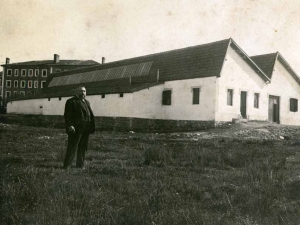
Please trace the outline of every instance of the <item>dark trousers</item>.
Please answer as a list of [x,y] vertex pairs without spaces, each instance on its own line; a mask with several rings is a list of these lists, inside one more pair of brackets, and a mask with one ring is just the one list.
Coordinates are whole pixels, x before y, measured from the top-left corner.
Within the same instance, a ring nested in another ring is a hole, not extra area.
[[68,136],[68,142],[67,149],[64,161],[64,165],[62,166],[65,168],[70,168],[72,164],[72,162],[75,157],[76,151],[77,151],[76,167],[82,167],[84,166],[85,154],[88,146],[89,132],[90,134],[88,124],[82,131],[82,132],[75,131],[75,133],[69,133]]

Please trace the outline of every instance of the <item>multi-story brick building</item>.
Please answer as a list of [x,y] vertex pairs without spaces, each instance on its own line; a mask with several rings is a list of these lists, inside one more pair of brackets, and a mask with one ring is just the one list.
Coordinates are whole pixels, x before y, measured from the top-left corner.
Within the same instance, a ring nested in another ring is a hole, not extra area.
[[30,94],[35,94],[39,92],[44,86],[49,75],[49,74],[64,71],[99,65],[97,61],[89,60],[84,61],[82,60],[60,60],[58,55],[54,54],[54,60],[47,60],[31,61],[16,63],[10,63],[10,59],[6,57],[6,63],[2,65],[3,69],[3,75],[1,81],[2,90],[0,94],[4,102],[12,98]]

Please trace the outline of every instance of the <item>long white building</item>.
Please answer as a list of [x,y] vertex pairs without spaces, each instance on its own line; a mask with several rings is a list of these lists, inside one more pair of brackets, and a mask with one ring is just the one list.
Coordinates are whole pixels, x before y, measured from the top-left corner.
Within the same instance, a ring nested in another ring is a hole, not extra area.
[[124,60],[87,68],[53,74],[48,80],[43,94],[12,100],[7,106],[7,113],[26,114],[63,115],[66,100],[73,95],[72,90],[81,84],[87,87],[87,98],[90,102],[100,126],[109,126],[107,120],[111,126],[123,126],[129,129],[138,129],[139,125],[159,130],[163,125],[163,129],[173,128],[194,129],[211,126],[241,118],[258,121],[267,121],[290,125],[300,125],[300,114],[298,108],[298,100],[300,96],[300,79],[280,53],[276,53],[250,57],[231,39],[228,39],[212,43]]

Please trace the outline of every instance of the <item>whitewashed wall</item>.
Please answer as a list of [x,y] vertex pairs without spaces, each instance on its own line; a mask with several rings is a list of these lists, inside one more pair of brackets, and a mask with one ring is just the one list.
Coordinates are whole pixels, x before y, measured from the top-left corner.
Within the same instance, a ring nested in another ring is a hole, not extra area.
[[105,95],[105,98],[101,98],[101,95],[86,96],[89,101],[94,112],[95,116],[99,116],[124,117],[128,117],[129,114],[130,116],[131,110],[130,106],[132,103],[132,94],[130,93],[124,93],[124,97],[120,97],[119,94],[109,94]]
[[[300,125],[300,107],[298,112],[290,112],[290,98],[295,98],[300,100],[300,86],[278,60],[276,61],[271,83],[267,84],[263,82],[263,81],[239,55],[230,47],[227,54],[221,76],[217,81],[217,88],[216,121],[230,121],[234,118],[238,118],[240,114],[240,97],[241,91],[247,91],[247,115],[250,120],[255,120],[268,121],[268,109],[269,95],[280,96],[280,123],[288,125]],[[234,89],[233,100],[233,106],[227,106],[227,89]],[[260,96],[259,101],[259,108],[254,108],[254,94],[258,92]]]
[[[217,96],[218,101],[216,105],[216,121],[230,121],[234,118],[239,118],[240,112],[240,99],[241,91],[247,91],[247,114],[251,120],[267,120],[266,105],[267,102],[262,102],[262,100],[266,101],[267,95],[261,91],[266,87],[265,83],[254,71],[235,50],[229,47],[224,63],[222,72],[220,77],[217,82]],[[233,105],[231,106],[227,105],[227,89],[233,89]],[[260,93],[260,106],[258,109],[254,107],[254,93]]]
[[[266,92],[267,96],[271,95],[280,96],[280,110],[279,114],[281,124],[292,125],[300,125],[300,88],[299,84],[295,81],[289,73],[277,59],[275,66],[271,82],[268,86]],[[290,98],[294,98],[298,99],[298,112],[290,112]]]
[[[122,117],[132,117],[158,119],[185,120],[213,120],[214,118],[215,87],[216,77],[210,77],[208,78],[201,78],[176,81],[172,81],[132,93],[124,93],[124,97],[120,97],[119,94],[107,94],[104,99],[99,95],[87,96],[96,117],[97,116]],[[63,115],[65,103],[68,98],[51,98],[50,101],[46,98],[46,99],[15,101],[11,104],[8,105],[8,113],[58,115]],[[162,91],[172,89],[172,104],[169,106],[162,105]],[[195,87],[200,87],[200,105],[192,105],[192,99],[193,95],[192,88]]]
[[[186,120],[198,120],[205,121],[214,120],[215,114],[216,88],[216,77],[209,77],[205,78],[200,78],[184,80],[170,81],[165,83],[164,89],[168,90],[172,89],[172,104],[169,106],[162,106],[162,110],[161,119]],[[192,88],[197,88],[198,86],[200,89],[200,105],[192,105],[193,95]]]
[[43,114],[46,115],[63,115],[64,113],[64,109],[66,100],[70,97],[62,97],[60,101],[58,97],[55,98],[50,98],[50,102],[48,99],[48,98],[43,99],[42,104],[43,102]]
[[141,118],[159,119],[163,119],[164,117],[162,114],[162,93],[164,89],[164,85],[162,84],[160,85],[141,90],[137,92],[133,93],[132,103],[132,107],[131,115],[132,117]]
[[27,100],[15,101],[7,103],[7,113],[16,114],[43,114],[44,110],[43,109],[43,99],[29,99],[31,100]]

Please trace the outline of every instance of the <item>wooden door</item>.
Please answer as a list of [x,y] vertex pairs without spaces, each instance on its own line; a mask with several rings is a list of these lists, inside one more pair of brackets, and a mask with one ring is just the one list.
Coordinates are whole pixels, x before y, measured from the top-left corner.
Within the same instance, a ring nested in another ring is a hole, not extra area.
[[241,115],[243,118],[247,118],[247,106],[246,108],[247,104],[247,92],[243,91],[241,91],[240,105],[240,109]]
[[277,96],[269,96],[269,107],[268,114],[269,122],[273,122],[278,123],[280,122],[279,118],[280,104],[279,97]]

